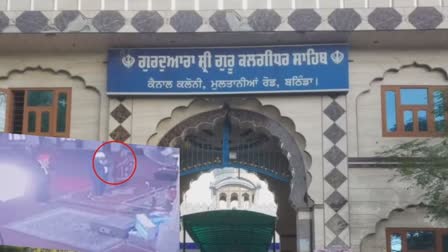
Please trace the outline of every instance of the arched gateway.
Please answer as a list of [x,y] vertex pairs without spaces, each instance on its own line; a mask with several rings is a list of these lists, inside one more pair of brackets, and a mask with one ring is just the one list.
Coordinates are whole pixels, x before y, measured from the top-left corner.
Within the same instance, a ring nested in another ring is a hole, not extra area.
[[[310,164],[309,155],[304,151],[305,143],[304,139],[300,134],[296,133],[292,121],[281,116],[278,110],[271,106],[263,106],[256,100],[234,99],[219,99],[199,100],[192,103],[181,115],[185,118],[179,120],[174,116],[167,120],[178,121],[170,127],[160,127],[171,123],[165,121],[160,124],[158,134],[154,135],[149,139],[149,144],[158,139],[157,145],[177,147],[181,148],[181,193],[184,194],[189,189],[191,182],[195,181],[201,173],[215,169],[230,167],[248,170],[257,174],[260,178],[268,183],[270,189],[274,194],[278,209],[277,213],[278,219],[277,230],[279,234],[282,251],[310,251],[311,220],[296,222],[291,220],[297,220],[298,212],[304,210],[309,211],[313,203],[306,193],[311,178],[306,170]],[[295,241],[301,241],[306,244],[299,244]],[[302,233],[302,237],[297,236]]]

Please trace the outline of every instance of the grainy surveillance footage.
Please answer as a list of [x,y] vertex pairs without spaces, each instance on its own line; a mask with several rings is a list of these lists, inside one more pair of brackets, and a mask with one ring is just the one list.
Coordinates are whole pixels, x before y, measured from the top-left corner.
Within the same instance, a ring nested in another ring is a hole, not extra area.
[[[174,251],[170,246],[179,247],[179,149],[133,145],[116,142],[101,142],[59,138],[9,134],[0,134],[0,234],[4,245],[82,251],[150,251],[157,252]],[[165,237],[170,237],[172,244],[162,243]]]

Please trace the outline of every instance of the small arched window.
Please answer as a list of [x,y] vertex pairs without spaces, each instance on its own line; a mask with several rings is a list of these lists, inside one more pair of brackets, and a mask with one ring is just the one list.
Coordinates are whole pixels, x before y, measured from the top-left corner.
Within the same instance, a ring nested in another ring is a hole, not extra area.
[[233,193],[231,194],[230,205],[231,209],[234,209],[239,207],[239,198],[237,193]]
[[227,195],[225,193],[221,193],[219,197],[219,200],[222,201],[227,201]]

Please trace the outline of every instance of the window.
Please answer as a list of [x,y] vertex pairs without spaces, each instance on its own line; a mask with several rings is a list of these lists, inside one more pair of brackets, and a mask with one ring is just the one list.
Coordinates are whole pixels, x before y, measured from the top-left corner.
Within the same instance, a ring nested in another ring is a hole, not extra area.
[[224,201],[228,200],[227,199],[227,197],[225,193],[221,193],[219,197],[219,200]]
[[11,141],[22,141],[26,140],[26,136],[25,135],[13,134],[8,134],[8,139]]
[[40,135],[46,136],[67,137],[69,136],[70,105],[71,101],[71,89],[16,89],[0,90],[0,132],[7,132],[19,134]]
[[383,136],[388,137],[425,137],[442,136],[446,131],[445,125],[448,114],[445,108],[445,97],[444,92],[445,88],[438,86],[382,86],[382,92]]
[[231,209],[235,209],[239,207],[239,198],[238,194],[234,193],[231,194],[230,203],[230,207]]
[[448,229],[426,228],[420,228],[416,229],[408,228],[386,228],[387,242],[387,251],[390,252],[448,252]]
[[77,139],[69,138],[59,138],[60,141],[65,142],[63,141],[68,142],[73,142],[77,141]]
[[3,90],[0,90],[0,132],[5,132],[7,124],[6,125],[7,113],[7,101],[8,95],[7,91]]

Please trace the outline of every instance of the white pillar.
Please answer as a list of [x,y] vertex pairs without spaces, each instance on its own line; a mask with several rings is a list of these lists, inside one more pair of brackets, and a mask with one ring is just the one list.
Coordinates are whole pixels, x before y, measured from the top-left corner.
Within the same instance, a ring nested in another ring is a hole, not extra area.
[[215,209],[218,209],[219,208],[220,198],[220,193],[217,191],[216,190],[215,197]]
[[197,11],[201,10],[200,9],[200,5],[199,0],[194,0],[194,9]]
[[297,211],[297,251],[300,252],[312,252],[311,243],[312,245],[312,214],[311,209],[306,209],[302,210]]
[[312,217],[313,215],[313,240],[314,248],[312,249],[324,249],[325,247],[325,227],[324,214],[324,210],[323,205],[319,205],[314,207]]

